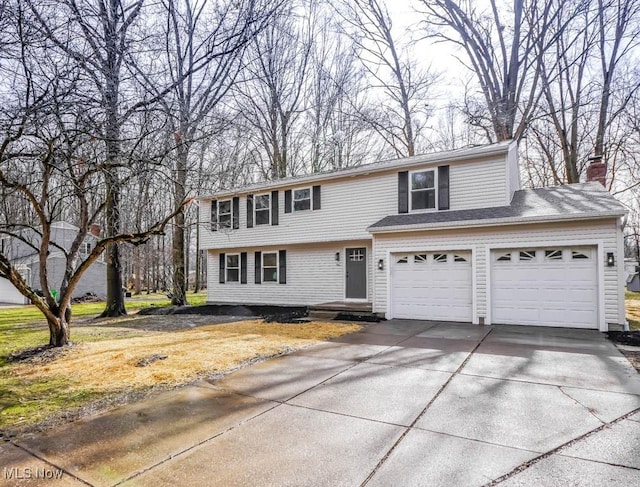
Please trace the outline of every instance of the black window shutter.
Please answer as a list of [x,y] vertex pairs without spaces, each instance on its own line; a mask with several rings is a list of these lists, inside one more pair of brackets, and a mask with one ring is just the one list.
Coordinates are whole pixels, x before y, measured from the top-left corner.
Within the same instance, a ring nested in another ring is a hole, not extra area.
[[239,212],[240,212],[239,207],[239,197],[234,197],[232,201],[232,213],[233,229],[238,229],[239,227],[239,221],[240,217]]
[[279,206],[278,195],[278,191],[276,190],[271,192],[271,225],[279,225],[279,216],[278,212]]
[[409,195],[408,191],[409,181],[409,175],[408,171],[398,172],[398,213],[408,213],[408,209],[409,207],[408,203]]
[[317,210],[321,209],[321,185],[317,185],[312,187],[312,208],[313,210]]
[[279,253],[279,283],[282,284],[286,284],[286,250],[280,250]]
[[291,213],[292,211],[292,191],[287,189],[284,193],[285,203],[285,210],[284,208],[285,213]]
[[217,200],[212,200],[211,203],[211,231],[217,231]]
[[220,253],[219,256],[219,283],[224,284],[225,282],[225,266],[226,262],[225,259],[226,257],[224,253]]
[[261,284],[262,276],[262,265],[261,252],[256,250],[255,255],[255,284]]
[[241,284],[247,284],[247,252],[242,252],[240,255],[240,264]]
[[447,210],[450,208],[449,187],[449,166],[448,165],[444,166],[438,166],[438,210]]
[[249,194],[251,195],[247,195],[247,228],[252,228],[253,226],[253,195]]

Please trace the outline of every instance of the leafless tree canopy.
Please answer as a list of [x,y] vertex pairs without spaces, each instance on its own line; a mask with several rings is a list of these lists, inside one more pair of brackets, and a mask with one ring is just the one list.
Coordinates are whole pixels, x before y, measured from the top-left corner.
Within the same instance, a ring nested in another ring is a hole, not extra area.
[[[10,279],[47,316],[54,345],[68,341],[68,310],[71,292],[91,260],[107,255],[109,292],[105,314],[124,313],[123,286],[137,292],[165,291],[176,304],[185,304],[187,287],[201,288],[206,281],[202,255],[197,245],[198,208],[184,203],[193,195],[258,181],[343,168],[377,160],[509,139],[519,139],[523,180],[531,186],[582,182],[590,157],[602,157],[608,168],[607,185],[630,209],[630,243],[637,242],[640,184],[640,3],[636,0],[412,0],[411,20],[399,15],[398,4],[383,0],[0,0],[0,237],[23,239],[41,259],[40,283],[30,286],[0,247],[0,276]],[[81,229],[71,248],[57,248],[67,261],[64,282],[54,284],[47,278],[46,255],[59,244],[51,239],[51,223],[64,220]],[[101,225],[103,237],[89,256],[78,252],[91,224]],[[54,287],[61,292],[57,301],[48,292]]]

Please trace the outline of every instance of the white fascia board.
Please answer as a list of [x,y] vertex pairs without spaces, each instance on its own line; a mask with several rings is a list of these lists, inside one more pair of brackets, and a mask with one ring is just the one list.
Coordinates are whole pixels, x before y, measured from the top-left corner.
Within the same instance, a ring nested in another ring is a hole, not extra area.
[[622,214],[618,212],[599,212],[601,213],[574,215],[557,215],[526,217],[511,217],[507,218],[442,222],[427,224],[399,225],[389,227],[371,228],[366,229],[372,234],[387,233],[406,232],[424,230],[449,229],[454,228],[472,228],[496,226],[524,224],[557,222],[571,220],[591,220],[613,218],[618,218]]
[[316,174],[297,176],[220,191],[209,195],[198,196],[197,200],[209,200],[237,196],[242,194],[279,189],[286,187],[301,185],[305,183],[311,183],[377,173],[402,168],[408,168],[430,164],[440,164],[477,159],[500,155],[506,155],[511,141],[490,145],[415,156],[372,163],[351,168]]

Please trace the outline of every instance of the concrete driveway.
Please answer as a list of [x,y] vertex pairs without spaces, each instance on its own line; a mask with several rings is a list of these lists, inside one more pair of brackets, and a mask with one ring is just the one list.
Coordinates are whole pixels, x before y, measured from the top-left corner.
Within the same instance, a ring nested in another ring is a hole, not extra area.
[[592,485],[640,485],[640,377],[621,354],[599,332],[502,326],[497,327],[394,320],[368,326],[361,332],[246,368],[218,381],[203,382],[44,433],[0,444],[0,465],[5,465],[1,483],[21,485],[20,475],[39,473],[42,485],[110,485],[333,486]]

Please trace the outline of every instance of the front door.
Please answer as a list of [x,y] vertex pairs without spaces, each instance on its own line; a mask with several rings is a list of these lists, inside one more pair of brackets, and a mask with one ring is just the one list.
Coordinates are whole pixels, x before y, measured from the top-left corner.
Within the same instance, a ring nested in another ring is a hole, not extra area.
[[346,299],[366,299],[367,295],[366,284],[367,265],[366,248],[346,248]]

